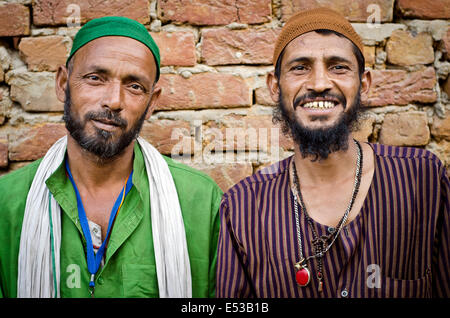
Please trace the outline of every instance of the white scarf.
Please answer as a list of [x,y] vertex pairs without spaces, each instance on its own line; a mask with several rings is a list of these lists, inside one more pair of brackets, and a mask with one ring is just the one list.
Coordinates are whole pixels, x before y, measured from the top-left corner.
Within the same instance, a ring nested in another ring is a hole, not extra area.
[[[18,263],[17,297],[34,298],[60,297],[60,257],[61,235],[61,208],[49,191],[45,182],[63,162],[67,146],[67,135],[58,140],[48,151],[40,163],[28,194],[24,215],[21,236]],[[165,160],[155,148],[142,138],[138,136],[137,140],[143,153],[149,184],[151,215],[157,277],[160,297],[188,298],[192,297],[191,274],[184,225],[176,189],[171,173]]]

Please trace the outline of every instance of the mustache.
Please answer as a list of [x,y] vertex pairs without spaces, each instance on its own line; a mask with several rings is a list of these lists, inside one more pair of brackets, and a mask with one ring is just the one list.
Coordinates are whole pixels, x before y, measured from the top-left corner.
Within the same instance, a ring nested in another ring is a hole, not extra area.
[[326,92],[317,93],[313,91],[314,92],[309,92],[303,95],[296,97],[293,104],[294,110],[301,104],[305,102],[307,100],[313,100],[318,98],[334,100],[340,101],[338,102],[343,105],[344,109],[346,105],[346,98],[342,95]]
[[84,117],[86,121],[89,120],[93,120],[100,121],[105,120],[112,123],[113,124],[122,128],[126,128],[128,124],[127,120],[123,119],[120,115],[109,110],[105,109],[105,110],[98,112],[91,111],[87,113],[86,113]]

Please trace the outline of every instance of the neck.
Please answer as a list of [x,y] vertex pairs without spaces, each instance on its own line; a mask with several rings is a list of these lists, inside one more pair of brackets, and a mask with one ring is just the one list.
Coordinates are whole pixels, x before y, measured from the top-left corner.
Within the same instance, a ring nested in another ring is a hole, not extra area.
[[294,158],[297,169],[297,173],[302,185],[307,186],[312,185],[316,186],[322,183],[329,183],[331,179],[338,181],[347,178],[355,173],[356,160],[357,156],[357,147],[353,141],[353,139],[350,135],[348,142],[348,146],[347,150],[335,152],[330,154],[327,159],[323,160],[312,161],[310,157],[303,158],[298,146],[297,144],[295,147],[295,153]]
[[133,168],[134,141],[127,146],[122,153],[111,159],[102,159],[79,146],[79,145],[69,134],[67,145],[67,152],[70,170],[75,181],[78,187],[79,184],[88,189],[107,188],[117,183],[123,184],[124,180],[129,176]]

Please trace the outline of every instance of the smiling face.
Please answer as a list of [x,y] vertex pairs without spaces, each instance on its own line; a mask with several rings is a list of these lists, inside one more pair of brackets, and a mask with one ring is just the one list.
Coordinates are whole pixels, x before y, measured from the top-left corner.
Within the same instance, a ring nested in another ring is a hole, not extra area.
[[299,36],[290,42],[285,48],[282,54],[278,77],[271,72],[268,76],[268,86],[273,99],[280,105],[278,109],[300,149],[305,149],[304,156],[311,155],[324,159],[332,152],[346,149],[351,126],[356,119],[359,111],[360,93],[367,93],[370,83],[370,73],[364,72],[360,78],[358,61],[351,41],[344,37],[330,32],[325,33],[312,31]]
[[63,67],[58,70],[57,79],[57,94],[59,99],[64,101],[65,107],[64,119],[69,132],[81,147],[103,159],[112,158],[121,153],[136,137],[140,130],[145,119],[150,117],[160,93],[160,89],[153,86],[156,76],[156,65],[153,55],[145,45],[131,38],[111,36],[99,38],[88,43],[77,51],[69,63],[69,70]]

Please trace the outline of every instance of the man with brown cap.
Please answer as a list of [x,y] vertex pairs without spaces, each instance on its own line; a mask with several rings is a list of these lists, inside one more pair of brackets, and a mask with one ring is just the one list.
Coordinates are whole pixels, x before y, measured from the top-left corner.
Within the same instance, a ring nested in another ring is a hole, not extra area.
[[343,15],[329,9],[319,8],[295,14],[284,26],[276,43],[273,60],[275,71],[268,74],[267,83],[272,99],[278,103],[273,117],[282,124],[284,132],[291,135],[295,143],[295,154],[239,182],[224,195],[220,209],[221,227],[219,242],[216,296],[222,297],[450,297],[450,240],[449,205],[450,183],[444,166],[435,155],[423,149],[405,148],[358,142],[353,139],[351,132],[356,126],[361,111],[360,96],[368,93],[371,82],[370,72],[364,70],[363,42]]

